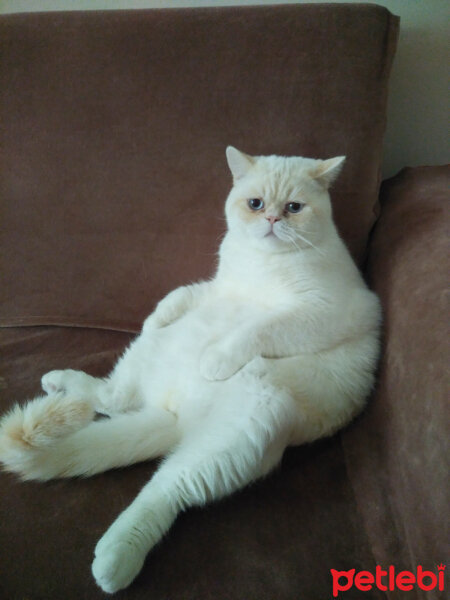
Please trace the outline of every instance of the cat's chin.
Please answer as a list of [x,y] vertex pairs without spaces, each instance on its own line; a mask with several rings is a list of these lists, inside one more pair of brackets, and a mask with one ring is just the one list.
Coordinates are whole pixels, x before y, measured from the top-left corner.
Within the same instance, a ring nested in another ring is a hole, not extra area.
[[279,237],[276,233],[272,231],[265,234],[262,237],[258,236],[253,239],[254,245],[263,250],[271,252],[286,252],[294,249],[292,245],[287,241]]

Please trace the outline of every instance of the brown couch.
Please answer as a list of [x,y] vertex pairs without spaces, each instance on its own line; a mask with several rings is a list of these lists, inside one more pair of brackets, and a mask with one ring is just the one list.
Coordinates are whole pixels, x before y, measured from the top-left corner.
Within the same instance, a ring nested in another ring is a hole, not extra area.
[[[15,15],[0,17],[1,203],[1,292],[0,296],[1,410],[38,393],[40,375],[53,368],[78,367],[96,375],[105,375],[159,298],[173,287],[212,274],[223,223],[223,203],[230,184],[224,157],[225,146],[230,143],[252,154],[274,153],[324,157],[346,154],[349,159],[332,196],[339,229],[382,300],[384,311],[384,350],[377,389],[365,413],[348,428],[332,438],[286,452],[282,465],[272,476],[219,503],[181,515],[165,540],[150,554],[138,579],[117,597],[133,600],[318,600],[332,597],[330,569],[374,571],[376,564],[414,571],[418,563],[436,572],[436,563],[448,561],[446,550],[446,418],[443,362],[446,338],[444,314],[444,199],[450,176],[447,167],[406,170],[383,185],[379,204],[380,163],[389,72],[397,39],[398,19],[380,6],[337,4]],[[89,572],[95,541],[150,477],[156,465],[147,463],[85,479],[52,481],[46,484],[19,483],[13,475],[0,474],[0,597],[10,600],[87,600],[104,597]],[[403,592],[352,589],[340,595],[343,599],[403,598]],[[418,590],[407,597],[426,598]],[[433,590],[426,599],[441,597]]]

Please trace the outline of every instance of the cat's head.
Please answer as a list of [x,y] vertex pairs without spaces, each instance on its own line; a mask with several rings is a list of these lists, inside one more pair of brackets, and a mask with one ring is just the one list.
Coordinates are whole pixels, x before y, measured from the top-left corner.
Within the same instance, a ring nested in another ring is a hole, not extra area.
[[238,236],[243,236],[255,246],[272,251],[287,251],[296,249],[318,247],[332,225],[331,206],[328,189],[339,173],[346,157],[341,156],[325,160],[318,160],[299,157],[259,156],[250,156],[229,145],[226,151],[227,159],[233,178],[233,187],[228,197],[225,209],[229,231]]

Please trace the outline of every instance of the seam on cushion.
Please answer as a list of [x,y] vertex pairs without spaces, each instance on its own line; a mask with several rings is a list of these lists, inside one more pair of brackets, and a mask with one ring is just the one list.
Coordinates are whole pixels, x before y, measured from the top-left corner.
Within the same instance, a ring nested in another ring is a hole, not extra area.
[[89,320],[90,319],[70,318],[52,317],[37,315],[10,319],[0,319],[0,328],[40,327],[44,326],[55,327],[80,328],[115,331],[133,334],[139,333],[142,326],[132,322],[123,322],[113,321],[101,323]]

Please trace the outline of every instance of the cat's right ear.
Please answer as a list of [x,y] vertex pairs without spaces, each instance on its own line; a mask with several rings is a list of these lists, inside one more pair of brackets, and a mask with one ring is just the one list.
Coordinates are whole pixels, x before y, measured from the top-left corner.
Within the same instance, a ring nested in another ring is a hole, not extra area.
[[245,176],[255,163],[254,158],[238,150],[232,146],[228,146],[226,149],[226,154],[228,165],[232,174],[234,182],[238,180]]

